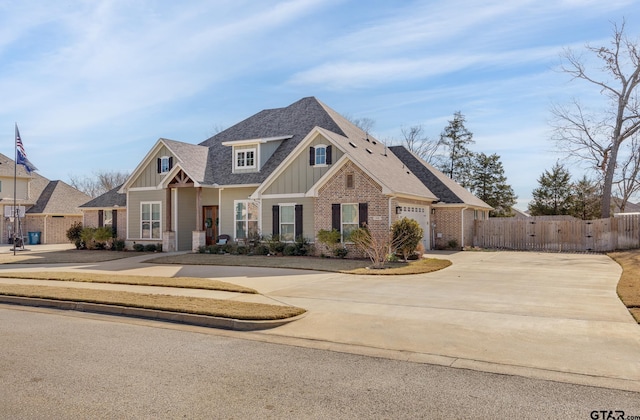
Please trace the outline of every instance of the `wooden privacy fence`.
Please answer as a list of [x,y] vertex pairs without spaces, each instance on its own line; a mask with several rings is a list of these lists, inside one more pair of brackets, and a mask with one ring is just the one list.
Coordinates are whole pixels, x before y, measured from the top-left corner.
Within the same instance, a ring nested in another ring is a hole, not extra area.
[[496,218],[475,221],[474,247],[519,250],[568,252],[587,251],[602,252],[620,249],[627,249],[640,248],[640,215],[635,214],[605,219],[601,219],[586,221],[578,219],[535,217],[521,219],[505,218]]

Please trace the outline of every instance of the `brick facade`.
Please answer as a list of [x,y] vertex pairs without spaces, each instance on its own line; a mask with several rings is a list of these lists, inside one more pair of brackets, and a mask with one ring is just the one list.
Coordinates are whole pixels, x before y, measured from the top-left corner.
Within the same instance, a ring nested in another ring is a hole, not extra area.
[[[319,189],[318,194],[314,207],[314,229],[316,234],[320,229],[332,230],[332,204],[363,203],[368,203],[368,227],[373,232],[385,232],[389,230],[390,223],[389,218],[389,197],[382,193],[382,188],[364,172],[351,162],[347,162],[328,182]],[[348,243],[349,257],[359,258],[365,256]],[[316,241],[316,250],[317,254],[327,253],[326,247]],[[353,176],[353,188],[347,188],[347,175]]]
[[[455,240],[458,248],[473,245],[474,223],[474,209],[452,208],[443,208],[437,207],[431,218],[433,224],[435,222],[435,236],[433,245],[434,249],[441,249],[449,247],[449,242]],[[464,240],[462,233],[463,225],[464,223]]]

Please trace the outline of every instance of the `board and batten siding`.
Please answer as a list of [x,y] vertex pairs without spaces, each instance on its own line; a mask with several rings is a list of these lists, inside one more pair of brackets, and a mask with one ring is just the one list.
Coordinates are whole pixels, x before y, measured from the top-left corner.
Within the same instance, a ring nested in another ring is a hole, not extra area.
[[196,228],[196,217],[202,217],[196,213],[196,190],[193,188],[176,188],[177,196],[177,201],[175,214],[173,214],[177,235],[177,251],[188,251],[192,249],[192,233]]
[[304,198],[290,198],[268,199],[263,199],[261,212],[262,222],[262,234],[266,236],[273,234],[273,206],[283,204],[298,204],[303,206],[303,231],[301,235],[313,243],[315,237],[314,226],[314,207],[315,197],[306,197]]
[[141,202],[162,202],[161,209],[161,231],[165,231],[164,220],[164,208],[165,190],[151,190],[149,191],[133,191],[129,192],[127,200],[127,225],[128,239],[135,240],[140,239],[141,233]]
[[167,173],[161,174],[157,172],[157,159],[166,156],[174,158],[174,164],[175,166],[176,157],[171,153],[167,147],[163,145],[158,152],[154,154],[148,165],[146,166],[132,184],[130,188],[150,187],[154,187],[160,184],[160,183]]
[[[320,178],[345,154],[328,140],[323,137],[318,135],[304,150],[271,184],[262,194],[277,194],[304,193],[317,183]],[[332,165],[320,166],[311,166],[309,163],[309,147],[315,147],[319,145],[332,145]]]

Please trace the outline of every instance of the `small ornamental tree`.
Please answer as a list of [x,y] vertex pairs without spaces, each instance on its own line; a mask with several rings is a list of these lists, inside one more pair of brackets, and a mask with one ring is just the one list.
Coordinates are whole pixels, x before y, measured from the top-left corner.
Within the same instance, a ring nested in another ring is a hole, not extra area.
[[82,248],[82,240],[81,236],[83,227],[81,222],[74,222],[70,228],[66,231],[66,236],[70,242],[74,243],[77,249]]
[[373,268],[383,268],[387,259],[387,255],[391,253],[391,235],[389,231],[377,231],[371,232],[366,226],[352,231],[349,236],[348,241],[353,243],[355,247],[369,257],[373,265]]
[[392,235],[393,239],[392,243],[396,244],[398,251],[402,253],[405,263],[408,259],[408,257],[414,253],[424,235],[424,231],[416,220],[404,217],[404,218],[395,221],[392,225]]

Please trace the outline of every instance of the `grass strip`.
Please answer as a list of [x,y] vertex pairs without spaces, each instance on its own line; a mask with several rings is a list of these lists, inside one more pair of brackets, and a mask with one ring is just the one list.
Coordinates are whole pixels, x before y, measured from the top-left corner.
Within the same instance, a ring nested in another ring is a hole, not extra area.
[[0,285],[0,295],[27,297],[77,302],[85,302],[148,309],[164,310],[174,312],[204,315],[243,320],[272,320],[285,319],[305,313],[305,309],[289,306],[271,305],[267,304],[192,297],[146,294],[117,291],[93,290],[44,286],[4,285]]
[[400,275],[421,274],[441,270],[453,264],[448,260],[429,258],[425,259],[417,260],[401,266],[386,266],[382,269],[376,269],[360,268],[348,271],[341,271],[350,274],[379,275]]
[[408,263],[400,262],[387,263],[384,270],[367,269],[371,264],[370,260],[341,259],[335,258],[271,256],[225,255],[192,253],[178,255],[164,256],[145,261],[145,263],[158,264],[205,265],[238,266],[295,269],[321,271],[338,272],[350,274],[381,275],[418,274],[436,271],[451,265],[451,261],[432,258],[413,261]]
[[630,311],[635,320],[640,324],[640,250],[621,251],[607,254],[622,267],[623,272],[617,286],[617,293],[623,303]]
[[254,289],[217,280],[186,277],[166,277],[127,275],[116,275],[85,272],[10,272],[0,271],[0,277],[5,278],[48,280],[100,283],[154,286],[211,290],[255,294],[259,293]]

